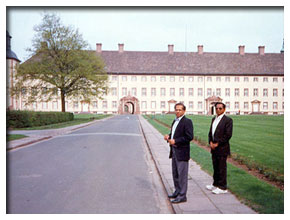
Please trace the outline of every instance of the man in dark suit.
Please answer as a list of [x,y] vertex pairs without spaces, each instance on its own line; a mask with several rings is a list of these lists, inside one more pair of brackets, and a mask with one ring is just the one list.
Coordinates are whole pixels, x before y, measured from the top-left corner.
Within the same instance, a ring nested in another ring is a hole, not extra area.
[[187,201],[186,195],[187,191],[188,173],[188,162],[190,158],[190,142],[193,138],[193,125],[191,120],[185,117],[186,108],[183,103],[177,103],[175,106],[175,111],[176,117],[171,126],[171,131],[169,135],[165,135],[164,138],[170,145],[170,153],[169,158],[172,158],[172,172],[175,189],[175,192],[167,197],[173,198],[172,203],[179,203]]
[[207,189],[212,191],[214,194],[218,194],[227,193],[227,165],[226,161],[229,154],[230,156],[230,146],[229,141],[232,136],[232,131],[233,123],[232,119],[226,116],[225,113],[226,107],[224,103],[218,102],[215,105],[217,116],[213,118],[211,124],[208,136],[209,143],[211,148],[212,160],[214,172],[213,177],[213,184],[205,186]]

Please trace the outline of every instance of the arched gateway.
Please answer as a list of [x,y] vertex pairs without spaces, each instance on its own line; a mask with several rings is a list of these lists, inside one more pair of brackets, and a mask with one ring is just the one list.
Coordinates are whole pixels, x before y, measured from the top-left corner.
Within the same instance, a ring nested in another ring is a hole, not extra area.
[[122,98],[119,103],[118,114],[140,114],[140,110],[139,101],[137,98],[130,95],[127,96]]

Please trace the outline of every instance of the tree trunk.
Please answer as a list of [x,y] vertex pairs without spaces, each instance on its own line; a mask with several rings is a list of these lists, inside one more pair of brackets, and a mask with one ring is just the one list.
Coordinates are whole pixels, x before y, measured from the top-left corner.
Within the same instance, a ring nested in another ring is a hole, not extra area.
[[63,91],[61,91],[61,100],[62,112],[65,112],[65,95]]

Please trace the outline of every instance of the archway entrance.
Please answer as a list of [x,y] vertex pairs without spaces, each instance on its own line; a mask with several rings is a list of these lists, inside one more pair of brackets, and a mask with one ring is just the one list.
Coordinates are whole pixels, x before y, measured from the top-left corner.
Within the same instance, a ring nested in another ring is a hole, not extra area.
[[206,112],[207,110],[206,114],[209,115],[214,115],[216,114],[214,106],[217,103],[215,102],[220,102],[223,100],[219,97],[217,97],[214,95],[210,97],[209,97],[205,100],[206,102]]
[[125,97],[124,97],[120,100],[118,110],[118,114],[140,114],[140,110],[139,101],[136,97],[131,97],[133,96],[129,95]]

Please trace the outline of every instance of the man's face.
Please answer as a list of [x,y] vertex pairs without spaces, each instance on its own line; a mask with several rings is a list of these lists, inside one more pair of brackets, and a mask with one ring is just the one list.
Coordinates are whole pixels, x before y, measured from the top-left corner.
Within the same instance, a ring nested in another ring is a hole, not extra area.
[[217,104],[216,108],[216,112],[218,116],[224,113],[225,111],[225,109],[222,104]]
[[183,106],[181,105],[177,105],[175,108],[175,113],[177,118],[178,118],[184,115],[185,111],[184,109],[183,111]]

